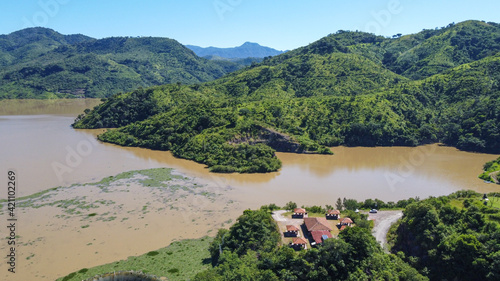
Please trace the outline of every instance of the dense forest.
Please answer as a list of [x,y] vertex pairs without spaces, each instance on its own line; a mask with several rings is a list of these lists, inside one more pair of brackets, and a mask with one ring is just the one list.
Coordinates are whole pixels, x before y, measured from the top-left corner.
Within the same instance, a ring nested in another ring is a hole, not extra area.
[[461,191],[448,196],[426,199],[409,205],[405,208],[403,218],[397,225],[393,226],[392,238],[394,245],[391,250],[432,280],[500,280],[500,208],[499,193],[491,193],[487,195],[481,195],[471,191]]
[[209,248],[212,258],[213,268],[197,274],[194,280],[263,280],[267,281],[276,280],[429,280],[405,262],[397,255],[391,255],[384,253],[380,246],[367,228],[359,227],[347,228],[339,234],[338,239],[327,239],[322,245],[317,248],[297,252],[287,245],[281,246],[281,237],[276,224],[265,207],[257,211],[247,210],[229,230],[221,228]]
[[0,99],[7,98],[107,97],[118,92],[127,92],[142,87],[172,83],[192,84],[213,80],[243,67],[244,62],[238,63],[220,60],[208,60],[197,56],[190,50],[176,41],[168,38],[142,37],[138,38],[126,37],[114,37],[97,40],[83,35],[62,35],[50,29],[42,28],[29,28],[6,35],[0,35]]
[[500,154],[500,24],[475,21],[468,21],[434,30],[425,30],[416,34],[387,38],[361,32],[339,31],[304,47],[273,57],[269,57],[247,68],[230,73],[214,81],[189,85],[176,84],[149,88],[115,95],[93,110],[81,115],[74,124],[74,128],[117,128],[100,136],[100,140],[128,146],[137,146],[172,151],[176,156],[200,162],[219,172],[261,172],[276,171],[282,163],[274,156],[274,151],[309,153],[331,153],[327,147],[339,145],[356,146],[411,146],[439,142],[465,150]]

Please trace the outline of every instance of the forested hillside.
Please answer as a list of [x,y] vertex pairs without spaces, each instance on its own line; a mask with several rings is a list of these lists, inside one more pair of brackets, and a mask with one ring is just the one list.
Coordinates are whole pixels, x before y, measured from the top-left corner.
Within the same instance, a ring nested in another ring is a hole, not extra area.
[[83,42],[94,40],[93,38],[79,34],[75,35],[62,35],[50,29],[44,28],[28,28],[6,35],[0,35],[0,66],[3,67],[19,63],[25,63],[39,56],[60,46],[82,43]]
[[[428,143],[442,142],[464,150],[500,153],[500,29],[499,24],[470,21],[435,30],[425,30],[418,34],[388,38],[360,32],[339,31],[309,45],[263,61],[248,68],[234,72],[214,81],[195,85],[171,85],[140,90],[114,96],[105,103],[77,120],[74,128],[119,128],[100,136],[101,140],[128,146],[138,146],[172,151],[176,156],[207,164],[214,171],[260,172],[277,170],[281,165],[272,152],[281,151],[308,153],[329,153],[327,146],[343,145],[352,146],[412,146]],[[407,55],[413,53],[423,54],[410,65],[403,66]],[[441,65],[438,58],[445,58],[451,63]]]
[[143,37],[139,38],[115,37],[97,40],[81,35],[62,35],[52,30],[43,28],[31,28],[0,37],[0,98],[42,98],[65,97],[106,97],[119,92],[127,92],[142,87],[172,83],[193,84],[213,80],[242,67],[241,65],[227,61],[211,61],[198,57],[190,50],[174,40],[166,38]]
[[483,196],[472,191],[461,191],[448,196],[428,199],[411,204],[404,209],[404,216],[398,225],[394,226],[392,235],[394,246],[391,251],[403,253],[398,255],[432,280],[500,280],[500,210],[499,193],[490,193],[487,201]]

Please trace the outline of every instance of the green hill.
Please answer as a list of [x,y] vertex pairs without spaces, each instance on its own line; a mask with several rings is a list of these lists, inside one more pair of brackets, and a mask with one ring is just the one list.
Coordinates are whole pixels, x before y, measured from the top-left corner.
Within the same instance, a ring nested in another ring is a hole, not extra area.
[[431,76],[440,73],[445,70],[467,63],[482,59],[500,52],[500,25],[495,23],[488,23],[476,21],[467,21],[457,24],[451,24],[442,30],[427,31],[414,35],[404,36],[393,41],[385,47],[386,51],[384,55],[384,63],[388,68],[401,75],[414,79],[419,79]]
[[[385,50],[391,47],[414,49],[438,36],[463,28],[480,29],[479,27],[492,28],[491,32],[478,32],[472,36],[493,38],[497,25],[478,22],[464,22],[441,30],[427,31],[411,36],[413,43],[404,45],[402,40],[408,40],[408,36],[390,39],[364,33],[342,31],[319,40],[309,45],[263,61],[248,68],[234,72],[214,81],[195,85],[169,85],[141,90],[114,96],[105,103],[78,119],[74,126],[80,128],[119,127],[100,136],[101,140],[127,146],[138,146],[171,151],[177,156],[206,164],[215,172],[265,172],[277,170],[280,164],[272,152],[279,151],[306,153],[331,153],[327,146],[343,145],[354,146],[412,146],[422,144],[440,142],[466,150],[496,153],[500,153],[500,57],[493,42],[469,59],[473,62],[442,68],[439,73],[421,80],[409,79],[388,69]],[[435,49],[428,53],[436,56],[441,52],[442,44],[437,44]],[[471,42],[465,49],[474,49]],[[418,44],[418,38],[427,38]],[[457,40],[463,39],[458,32]]]
[[0,66],[3,67],[19,63],[24,63],[36,58],[43,54],[60,46],[80,43],[93,40],[93,38],[79,34],[75,35],[62,35],[50,29],[37,27],[35,28],[28,28],[6,35],[0,35]]
[[229,62],[214,62],[196,56],[193,52],[174,40],[166,38],[143,37],[139,38],[116,37],[97,40],[79,35],[64,36],[48,29],[37,28],[20,31],[0,38],[0,62],[5,65],[0,71],[0,98],[38,98],[61,97],[106,97],[116,93],[129,91],[142,87],[172,83],[193,84],[213,80],[242,67],[237,64]]
[[[395,253],[431,280],[498,280],[500,276],[499,258],[500,252],[500,214],[498,198],[499,193],[479,194],[469,190],[456,192],[448,196],[433,197],[408,205],[404,210],[404,217],[392,229],[390,235],[393,245],[391,252]],[[484,196],[490,197],[488,201],[484,200]]]

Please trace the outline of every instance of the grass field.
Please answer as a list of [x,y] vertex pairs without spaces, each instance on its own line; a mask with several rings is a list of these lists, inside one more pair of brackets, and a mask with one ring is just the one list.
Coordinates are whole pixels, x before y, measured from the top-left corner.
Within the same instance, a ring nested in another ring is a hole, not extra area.
[[170,280],[187,280],[191,279],[199,272],[207,269],[211,267],[211,262],[208,247],[213,238],[205,237],[200,239],[179,241],[173,243],[167,247],[138,256],[104,265],[93,267],[88,269],[84,268],[76,272],[71,273],[64,277],[57,279],[57,281],[80,281],[98,275],[111,272],[126,271],[137,271],[161,277],[166,277]]

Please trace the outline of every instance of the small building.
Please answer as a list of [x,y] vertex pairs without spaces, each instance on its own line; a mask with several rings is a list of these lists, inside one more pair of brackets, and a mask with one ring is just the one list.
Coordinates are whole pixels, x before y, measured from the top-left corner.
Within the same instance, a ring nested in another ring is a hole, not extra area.
[[309,232],[316,231],[332,231],[332,229],[329,225],[328,221],[324,218],[323,217],[317,218],[319,217],[315,217],[313,218],[304,218],[304,223],[306,227],[306,228]]
[[292,218],[306,218],[308,214],[306,210],[303,208],[295,208],[292,215]]
[[345,218],[340,219],[340,221],[339,225],[342,226],[350,226],[354,223],[349,217],[345,217]]
[[330,231],[324,230],[320,230],[316,231],[313,231],[310,233],[312,237],[313,238],[311,239],[315,241],[310,244],[312,245],[318,245],[323,243],[325,239],[333,238],[333,237]]
[[295,250],[306,249],[307,249],[307,241],[303,238],[294,238],[290,244],[290,247],[294,248]]
[[287,237],[298,237],[299,235],[299,228],[293,225],[286,225],[286,232],[284,232],[284,236]]
[[328,212],[326,214],[326,219],[329,220],[338,220],[340,216],[340,211],[338,210],[328,210]]
[[315,246],[321,244],[325,239],[332,238],[331,232],[332,230],[326,218],[320,217],[321,218],[316,217],[312,218],[304,218],[304,223],[306,228],[308,232],[309,238],[311,242],[311,246]]
[[344,225],[343,225],[340,227],[340,231],[342,231],[348,226]]

